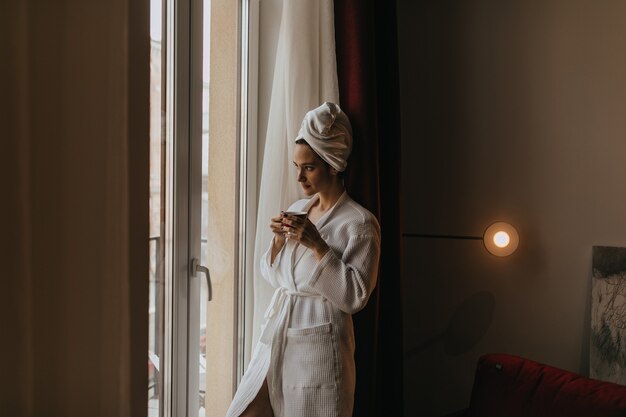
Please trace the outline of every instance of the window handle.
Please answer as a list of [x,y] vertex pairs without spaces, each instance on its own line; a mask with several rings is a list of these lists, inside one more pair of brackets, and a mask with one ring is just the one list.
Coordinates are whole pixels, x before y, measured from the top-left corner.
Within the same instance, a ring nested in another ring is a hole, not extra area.
[[196,278],[198,271],[205,274],[208,290],[208,301],[212,301],[212,287],[211,282],[210,273],[208,268],[204,266],[199,264],[198,258],[193,258],[191,261],[191,276]]

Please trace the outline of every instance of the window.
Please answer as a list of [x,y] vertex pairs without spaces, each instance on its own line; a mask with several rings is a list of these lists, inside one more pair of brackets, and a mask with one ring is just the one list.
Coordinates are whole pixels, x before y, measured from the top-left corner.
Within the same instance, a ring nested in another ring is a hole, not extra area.
[[[240,172],[242,106],[241,61],[242,18],[245,14],[246,2],[198,0],[151,0],[151,90],[150,247],[149,363],[148,407],[149,417],[192,416],[223,417],[230,403],[241,363],[241,344],[239,320],[243,315],[241,311],[239,277],[243,264],[240,260],[245,213],[240,207],[246,199]],[[208,274],[202,272],[205,266],[210,272],[210,292]],[[193,261],[200,267],[192,271]]]

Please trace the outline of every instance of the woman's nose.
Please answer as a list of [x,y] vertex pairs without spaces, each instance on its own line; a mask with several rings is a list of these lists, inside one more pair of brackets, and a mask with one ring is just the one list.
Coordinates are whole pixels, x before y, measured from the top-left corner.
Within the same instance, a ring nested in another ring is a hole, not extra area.
[[299,182],[303,182],[307,179],[306,178],[304,174],[304,170],[303,169],[299,169],[298,172],[298,180]]

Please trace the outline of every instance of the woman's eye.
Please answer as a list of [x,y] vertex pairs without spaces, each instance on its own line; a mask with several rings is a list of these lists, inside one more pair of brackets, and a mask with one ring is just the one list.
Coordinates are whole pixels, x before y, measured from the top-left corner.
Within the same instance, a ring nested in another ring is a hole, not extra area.
[[311,171],[315,168],[311,166],[307,166],[305,169],[308,171]]

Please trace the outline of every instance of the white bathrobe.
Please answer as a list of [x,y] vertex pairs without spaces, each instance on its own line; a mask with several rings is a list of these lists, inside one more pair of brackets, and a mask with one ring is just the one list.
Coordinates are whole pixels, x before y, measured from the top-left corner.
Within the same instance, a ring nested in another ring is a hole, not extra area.
[[[264,277],[276,290],[265,315],[266,321],[248,368],[244,375],[226,417],[238,417],[256,396],[266,377],[275,417],[352,417],[355,384],[354,345],[353,323],[351,315],[364,307],[376,284],[380,249],[380,228],[374,216],[344,193],[333,207],[315,224],[330,249],[319,262],[311,250],[289,239],[271,264],[271,245],[261,260],[261,269]],[[317,195],[309,199],[299,200],[290,207],[289,211],[307,211],[319,199]]]

